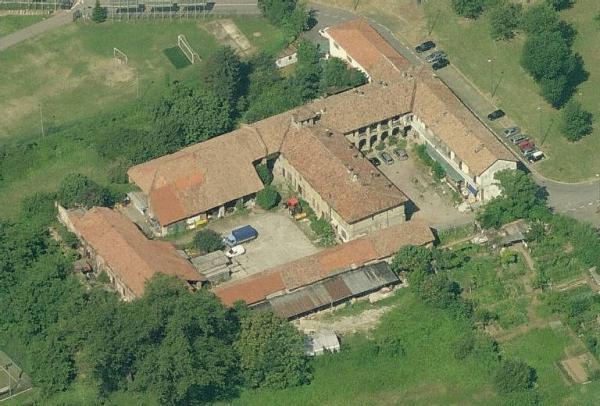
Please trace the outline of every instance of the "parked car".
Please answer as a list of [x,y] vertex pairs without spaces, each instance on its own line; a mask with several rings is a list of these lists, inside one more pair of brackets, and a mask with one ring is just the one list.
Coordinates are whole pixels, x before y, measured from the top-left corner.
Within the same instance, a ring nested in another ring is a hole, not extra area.
[[404,161],[404,160],[408,159],[408,155],[405,149],[401,148],[397,148],[393,151],[400,161]]
[[231,258],[239,256],[245,254],[246,250],[245,249],[242,245],[237,245],[232,247],[224,254],[229,258]]
[[426,57],[425,60],[428,63],[433,63],[441,59],[447,59],[447,54],[443,51],[438,50],[433,52]]
[[376,157],[372,157],[374,158],[369,158],[369,161],[376,167],[380,166],[381,165],[381,161]]
[[519,143],[518,146],[522,152],[523,151],[524,151],[531,148],[535,146],[535,144],[532,140],[526,139]]
[[505,112],[503,110],[499,109],[492,112],[487,116],[488,120],[493,121],[502,117],[505,116]]
[[425,41],[416,47],[415,50],[418,53],[422,53],[434,48],[435,48],[436,44],[432,41]]
[[544,154],[543,152],[538,150],[538,151],[535,152],[531,154],[532,155],[528,157],[528,160],[533,163],[534,162],[536,162],[544,158]]
[[523,152],[524,157],[527,158],[528,158],[535,153],[539,151],[536,146],[531,148],[524,151]]
[[223,242],[229,247],[233,247],[240,244],[254,239],[258,237],[258,233],[251,225],[248,225],[232,230],[228,236],[224,238]]
[[394,161],[390,154],[384,151],[380,155],[381,158],[386,165],[390,165],[394,163]]
[[446,59],[440,59],[433,63],[432,65],[432,69],[435,71],[439,70],[449,65],[449,61]]
[[512,144],[516,145],[526,140],[528,140],[528,138],[524,136],[520,135],[519,135],[510,139],[510,140],[512,143]]
[[520,128],[518,127],[509,127],[503,131],[504,136],[508,138],[509,137],[511,137],[520,133]]

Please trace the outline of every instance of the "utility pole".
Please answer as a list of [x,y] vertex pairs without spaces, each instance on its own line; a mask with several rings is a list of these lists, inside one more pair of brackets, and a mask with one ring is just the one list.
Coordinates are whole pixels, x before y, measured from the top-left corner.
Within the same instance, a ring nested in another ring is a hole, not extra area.
[[45,135],[44,127],[43,118],[42,104],[40,102],[39,107],[40,115],[41,133],[43,138]]
[[493,63],[492,59],[488,59],[487,61],[488,61],[490,68],[490,94],[493,100],[493,95],[494,91],[493,86],[494,88],[493,67]]
[[543,136],[542,119],[542,111],[540,106],[537,107],[538,115],[538,127],[539,135],[542,136]]

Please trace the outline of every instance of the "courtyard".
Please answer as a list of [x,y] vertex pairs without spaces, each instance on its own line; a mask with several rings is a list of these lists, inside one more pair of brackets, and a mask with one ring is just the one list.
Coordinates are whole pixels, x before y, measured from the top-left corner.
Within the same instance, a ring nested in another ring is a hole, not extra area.
[[258,239],[242,244],[246,249],[246,254],[233,258],[234,268],[232,279],[242,279],[252,274],[316,253],[320,249],[311,243],[309,239],[290,216],[286,210],[274,210],[276,211],[258,212],[251,211],[247,214],[240,214],[226,217],[210,223],[209,228],[224,236],[234,229],[246,225],[250,225],[258,231]]

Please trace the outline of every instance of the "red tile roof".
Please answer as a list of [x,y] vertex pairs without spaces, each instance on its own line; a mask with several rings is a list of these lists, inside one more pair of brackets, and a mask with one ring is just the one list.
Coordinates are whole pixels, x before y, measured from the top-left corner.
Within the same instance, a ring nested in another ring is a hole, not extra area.
[[134,293],[138,297],[143,294],[145,283],[157,273],[161,273],[176,276],[184,280],[194,282],[207,280],[204,276],[198,273],[190,263],[179,255],[173,245],[167,242],[148,240],[133,223],[120,213],[107,208],[95,207],[87,211],[79,210],[70,210],[67,215],[77,234],[91,246],[94,250]]
[[259,273],[238,281],[233,281],[216,287],[213,291],[225,304],[230,305],[239,300],[244,300],[248,305],[263,301],[269,296],[286,290],[290,290],[314,283],[334,274],[358,267],[372,261],[384,259],[393,255],[397,250],[406,245],[426,245],[434,241],[433,233],[427,224],[417,219],[376,232],[369,236],[364,237],[322,251],[317,253]]

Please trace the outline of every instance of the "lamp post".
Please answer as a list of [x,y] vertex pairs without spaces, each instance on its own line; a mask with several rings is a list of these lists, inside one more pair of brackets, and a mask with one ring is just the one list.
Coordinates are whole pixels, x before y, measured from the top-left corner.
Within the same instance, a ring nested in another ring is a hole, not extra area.
[[491,94],[493,99],[493,66],[492,59],[488,59],[487,61],[488,61],[490,68],[490,96]]

